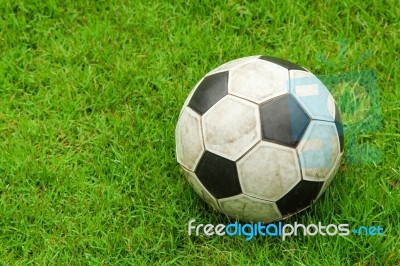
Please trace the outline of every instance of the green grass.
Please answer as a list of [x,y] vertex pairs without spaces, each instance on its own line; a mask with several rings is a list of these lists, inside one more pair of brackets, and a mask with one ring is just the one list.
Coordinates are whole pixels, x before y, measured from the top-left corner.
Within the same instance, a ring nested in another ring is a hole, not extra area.
[[[213,2],[180,1],[170,5],[167,1],[98,1],[70,3],[50,0],[46,1],[0,1],[0,261],[5,265],[143,264],[150,265],[154,262],[190,264],[329,265],[400,265],[400,108],[400,55],[400,9],[396,1],[348,1],[344,3],[302,4],[287,0],[280,4],[225,1]],[[273,55],[293,61],[320,75],[370,69],[376,72],[382,122],[380,131],[360,133],[357,142],[371,144],[382,152],[382,161],[368,164],[350,164],[345,159],[337,177],[323,197],[312,208],[286,221],[304,223],[348,223],[352,225],[381,225],[384,229],[384,237],[321,237],[293,237],[283,241],[278,238],[258,238],[248,241],[241,237],[188,237],[187,222],[194,218],[200,223],[229,223],[226,218],[207,207],[193,191],[180,171],[175,159],[174,129],[180,109],[190,90],[205,73],[224,62],[240,57],[255,54]],[[347,41],[345,60],[341,62],[339,42],[342,38]],[[356,67],[351,66],[369,50],[370,56]],[[317,54],[325,54],[331,64],[325,63]]]

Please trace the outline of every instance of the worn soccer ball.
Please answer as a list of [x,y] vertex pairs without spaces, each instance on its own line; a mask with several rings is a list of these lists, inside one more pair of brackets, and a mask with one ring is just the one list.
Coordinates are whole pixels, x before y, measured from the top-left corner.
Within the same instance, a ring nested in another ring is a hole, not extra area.
[[216,209],[234,219],[249,222],[270,222],[286,218],[308,207],[319,198],[329,185],[336,173],[343,153],[343,127],[338,109],[332,96],[320,80],[305,68],[281,59],[264,56],[252,56],[231,61],[213,70],[204,76],[192,90],[182,108],[176,128],[176,152],[177,160],[194,190],[207,202]]

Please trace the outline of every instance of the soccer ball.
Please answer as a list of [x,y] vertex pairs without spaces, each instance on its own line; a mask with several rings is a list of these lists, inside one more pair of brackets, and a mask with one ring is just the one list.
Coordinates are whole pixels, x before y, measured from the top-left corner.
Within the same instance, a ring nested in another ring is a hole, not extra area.
[[326,189],[334,177],[343,154],[343,128],[339,111],[332,96],[320,80],[303,67],[281,59],[264,56],[252,56],[234,60],[220,66],[208,73],[198,83],[187,98],[181,111],[176,128],[176,152],[177,160],[194,190],[207,202],[216,209],[232,218],[248,222],[270,222],[286,218],[310,206]]

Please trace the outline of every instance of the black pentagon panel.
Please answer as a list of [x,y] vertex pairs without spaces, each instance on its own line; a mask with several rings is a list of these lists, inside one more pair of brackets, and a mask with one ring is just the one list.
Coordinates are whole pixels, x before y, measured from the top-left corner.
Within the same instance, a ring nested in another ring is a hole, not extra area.
[[335,103],[335,118],[334,123],[335,123],[339,138],[340,146],[340,152],[343,152],[344,148],[344,133],[343,124],[342,122],[340,113],[338,108]]
[[283,216],[293,214],[308,207],[317,197],[321,189],[324,182],[317,182],[313,181],[301,180],[297,185],[284,196],[276,202],[279,209]]
[[206,76],[196,89],[188,105],[188,106],[201,115],[203,114],[222,98],[228,94],[228,79],[229,75],[228,71],[224,71],[226,72],[222,72],[207,76]]
[[195,172],[197,176],[206,189],[216,198],[223,198],[233,196],[242,193],[238,177],[238,171],[237,173],[236,163],[232,161],[208,151],[206,151],[203,155],[196,168]]
[[260,59],[267,61],[269,61],[276,64],[281,66],[289,70],[297,70],[308,71],[302,67],[289,61],[278,58],[273,57],[269,56],[261,56]]
[[272,99],[264,103],[260,107],[260,113],[263,138],[265,140],[281,144],[292,147],[296,147],[305,131],[310,121],[310,118],[293,96],[287,94]]

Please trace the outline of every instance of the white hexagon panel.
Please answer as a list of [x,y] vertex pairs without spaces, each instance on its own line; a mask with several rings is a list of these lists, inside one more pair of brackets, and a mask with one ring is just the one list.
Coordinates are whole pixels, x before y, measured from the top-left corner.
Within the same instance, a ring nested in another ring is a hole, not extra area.
[[274,97],[288,93],[288,84],[289,76],[288,69],[282,66],[269,61],[259,59],[248,63],[243,64],[230,70],[230,76],[228,88],[229,93],[257,103],[261,103]]
[[303,179],[313,181],[324,181],[328,179],[329,173],[337,160],[337,158],[341,156],[340,151],[340,145],[338,133],[336,126],[333,122],[331,122],[312,120],[302,138],[297,148],[300,160],[301,168],[303,176]]
[[264,141],[262,141],[247,154],[237,162],[238,174],[243,193],[262,199],[271,201],[275,201],[281,198],[295,186],[301,179],[300,165],[299,164],[296,149]]
[[336,160],[336,161],[334,164],[334,166],[328,174],[328,176],[324,183],[318,196],[317,199],[320,198],[323,193],[324,193],[331,183],[336,175],[339,169],[343,153],[340,153]]
[[240,58],[225,63],[209,72],[207,75],[211,75],[216,73],[232,69],[234,67],[240,66],[240,65],[251,62],[256,60],[261,56],[250,56],[246,57]]
[[335,102],[331,94],[323,84],[316,76],[309,72],[301,70],[289,70],[290,82],[290,91],[293,96],[298,100],[305,109],[312,119],[328,121],[334,122],[335,118]]
[[275,203],[255,198],[244,194],[240,194],[229,198],[219,199],[218,201],[222,211],[229,216],[233,218],[240,217],[242,221],[253,222],[260,222],[267,223],[278,219],[282,216],[278,208]]
[[248,101],[232,96],[228,95],[217,103],[204,114],[202,118],[204,143],[207,150],[231,160],[234,161],[241,156],[261,139],[260,119],[259,115],[258,106]]
[[176,147],[177,161],[184,167],[189,170],[194,171],[196,166],[204,151],[203,141],[202,136],[201,121],[201,117],[195,112],[189,108],[185,108],[181,115],[177,124],[176,131]]
[[216,210],[222,211],[221,210],[217,201],[208,191],[202,184],[197,177],[195,173],[192,172],[185,169],[183,169],[183,170],[188,181],[194,190],[204,201],[208,203]]

